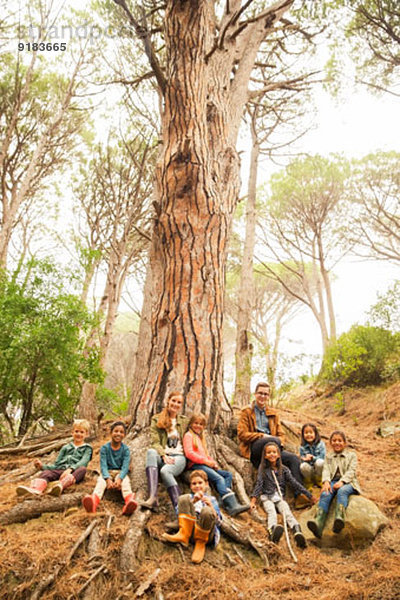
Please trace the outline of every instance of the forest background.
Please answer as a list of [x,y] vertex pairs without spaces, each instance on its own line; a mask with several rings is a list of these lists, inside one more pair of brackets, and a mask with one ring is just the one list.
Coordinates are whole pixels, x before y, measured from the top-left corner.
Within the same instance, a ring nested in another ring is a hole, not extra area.
[[[397,419],[400,369],[399,232],[398,72],[400,31],[397,3],[388,0],[264,1],[169,1],[27,2],[1,2],[0,23],[1,76],[0,387],[2,570],[2,593],[6,598],[69,597],[155,597],[297,597],[306,590],[309,598],[388,599],[398,598],[398,495],[392,499],[399,477],[397,439],[376,436],[377,424]],[[361,460],[364,493],[393,517],[391,526],[366,549],[328,553],[310,545],[294,567],[266,541],[264,526],[247,516],[224,522],[226,541],[197,570],[159,542],[166,509],[161,496],[161,516],[138,510],[129,521],[118,519],[116,502],[104,502],[105,513],[87,526],[88,517],[76,508],[93,485],[106,421],[123,416],[131,421],[127,440],[136,462],[131,481],[140,501],[145,489],[144,455],[149,443],[147,425],[172,388],[184,391],[186,414],[200,408],[208,416],[209,448],[221,464],[233,472],[237,497],[245,503],[252,484],[248,462],[238,456],[234,428],[237,409],[248,402],[255,379],[268,379],[296,450],[300,421],[307,417],[328,430],[344,427]],[[31,451],[46,454],[64,441],[73,416],[87,417],[96,425],[95,456],[85,484],[58,499],[15,504],[14,483],[33,474]],[[355,121],[362,123],[362,131],[351,131]]]
[[[154,175],[163,133],[159,114],[162,59],[162,8],[154,2],[118,11],[114,3],[39,2],[28,5],[3,2],[1,27],[2,43],[2,213],[0,255],[3,268],[1,342],[1,435],[5,441],[46,420],[68,420],[76,412],[94,419],[98,413],[136,412],[138,395],[143,394],[143,365],[136,357],[145,355],[148,296],[144,288],[153,226],[159,203],[154,194]],[[217,394],[227,394],[238,406],[246,402],[254,378],[269,378],[275,391],[284,392],[299,376],[303,382],[321,372],[321,361],[332,349],[338,337],[357,324],[383,328],[396,335],[395,317],[382,316],[395,301],[397,267],[399,259],[399,156],[396,149],[398,99],[395,75],[398,64],[397,13],[392,2],[318,3],[299,2],[273,5],[283,16],[266,41],[262,41],[249,82],[237,139],[241,168],[241,188],[237,189],[232,231],[226,251],[226,297],[223,311],[225,364],[224,391],[220,380]],[[343,361],[359,363],[367,351],[352,328],[353,353]],[[256,21],[260,4],[250,2],[238,9]],[[384,377],[396,376],[392,358],[384,357],[391,365]],[[215,3],[216,14],[222,18],[223,4]],[[230,82],[241,62],[235,58]],[[390,337],[388,357],[394,348]],[[160,389],[154,395],[162,402]],[[201,403],[210,412],[210,402]]]

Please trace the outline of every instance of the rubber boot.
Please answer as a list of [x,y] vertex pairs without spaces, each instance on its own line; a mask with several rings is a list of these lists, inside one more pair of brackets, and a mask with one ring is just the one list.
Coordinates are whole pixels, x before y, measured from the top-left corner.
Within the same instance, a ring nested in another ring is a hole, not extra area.
[[133,514],[133,513],[136,509],[138,505],[135,499],[135,495],[133,493],[129,493],[124,499],[125,505],[122,511],[122,515],[129,516]]
[[96,513],[97,508],[100,502],[100,499],[97,495],[93,493],[92,495],[87,495],[83,498],[82,503],[86,511],[87,512],[92,514]]
[[269,537],[272,542],[276,544],[278,544],[282,535],[284,531],[284,527],[282,525],[278,524],[268,529],[268,531]]
[[178,485],[174,485],[167,488],[167,490],[173,507],[176,515],[178,512],[178,503],[179,497],[181,493],[179,488]]
[[194,535],[195,545],[193,553],[191,558],[192,562],[197,563],[197,564],[202,562],[205,554],[205,547],[208,540],[211,529],[207,530],[203,529],[195,522],[194,529]]
[[52,486],[50,491],[47,493],[50,495],[58,497],[61,495],[64,490],[74,484],[75,484],[75,479],[73,475],[72,474],[68,474],[67,476],[57,482]]
[[17,486],[16,491],[17,496],[32,495],[42,495],[47,486],[48,482],[44,479],[37,478],[31,481],[30,486],[22,485]]
[[236,516],[245,511],[249,510],[250,505],[241,505],[238,501],[234,492],[232,491],[226,494],[221,498],[223,506],[227,513],[231,516]]
[[321,507],[318,507],[315,518],[312,520],[307,521],[307,526],[310,530],[319,540],[322,536],[323,529],[325,525],[327,514]]
[[195,517],[184,513],[178,514],[179,530],[177,533],[173,535],[165,533],[162,536],[162,540],[174,543],[179,543],[186,547],[188,546],[190,538],[192,534],[195,521]]
[[341,504],[337,504],[336,506],[335,517],[333,525],[333,532],[337,534],[341,532],[341,531],[344,527],[345,523],[345,507]]
[[297,546],[304,549],[306,546],[306,540],[304,535],[299,524],[292,526],[292,531],[294,535],[294,539]]
[[148,489],[149,497],[147,501],[141,503],[141,508],[145,509],[156,510],[158,507],[157,493],[158,483],[158,467],[151,466],[146,468],[146,473],[148,485]]

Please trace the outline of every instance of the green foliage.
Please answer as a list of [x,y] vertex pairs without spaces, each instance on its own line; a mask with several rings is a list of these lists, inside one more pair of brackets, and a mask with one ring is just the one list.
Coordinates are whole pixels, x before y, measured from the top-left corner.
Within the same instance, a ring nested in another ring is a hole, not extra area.
[[94,382],[102,382],[103,374],[99,364],[99,354],[96,347],[84,355],[85,335],[94,325],[93,317],[79,299],[66,291],[62,273],[50,261],[31,261],[23,271],[10,277],[3,273],[0,278],[0,410],[9,423],[13,419],[19,422],[19,434],[24,433],[33,421],[41,417],[58,421],[69,421],[80,398],[81,378]]
[[375,305],[372,306],[369,312],[369,315],[373,324],[393,332],[400,332],[400,280],[397,280],[390,289],[389,288],[385,294],[378,294],[378,300]]
[[355,325],[347,332],[342,334],[335,343],[331,344],[326,353],[320,375],[321,380],[332,382],[339,382],[345,385],[362,386],[379,384],[397,373],[395,367],[397,357],[400,346],[400,336],[379,327]]
[[114,416],[127,414],[129,403],[129,395],[125,398],[116,391],[103,386],[99,386],[96,391],[96,401],[99,408],[104,414],[106,418],[111,418]]

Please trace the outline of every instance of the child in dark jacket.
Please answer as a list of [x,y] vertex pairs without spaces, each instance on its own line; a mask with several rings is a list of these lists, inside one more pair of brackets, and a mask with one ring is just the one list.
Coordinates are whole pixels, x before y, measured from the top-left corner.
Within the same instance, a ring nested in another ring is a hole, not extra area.
[[93,493],[83,498],[83,505],[86,511],[90,513],[95,513],[102,497],[106,489],[117,489],[121,491],[125,504],[122,513],[127,516],[131,515],[137,507],[137,503],[133,494],[128,473],[130,464],[130,451],[127,445],[122,442],[126,434],[126,425],[121,421],[117,421],[112,424],[110,429],[111,437],[111,441],[103,445],[100,450],[100,464],[101,474],[98,478]]
[[314,484],[321,488],[322,482],[322,473],[326,452],[325,444],[321,439],[317,427],[311,423],[307,423],[302,427],[301,434],[300,457],[301,461],[300,468],[306,489],[311,490]]
[[303,494],[308,497],[313,504],[316,501],[309,491],[295,479],[288,468],[281,464],[280,450],[277,444],[270,442],[265,445],[264,452],[264,459],[260,464],[258,471],[257,481],[252,494],[250,508],[254,509],[256,504],[257,498],[260,498],[262,505],[267,515],[267,524],[269,536],[274,543],[278,543],[282,535],[284,530],[283,526],[277,523],[277,511],[282,515],[293,532],[295,541],[298,547],[303,548],[306,546],[306,541],[299,524],[293,515],[284,497],[287,483],[291,486],[294,492],[298,494]]
[[32,495],[42,495],[50,482],[57,482],[49,488],[49,495],[59,496],[68,487],[83,480],[86,474],[86,468],[92,457],[92,448],[89,444],[84,442],[85,438],[89,435],[90,425],[88,421],[84,419],[76,419],[73,424],[72,433],[73,441],[67,444],[62,447],[54,464],[43,464],[40,459],[35,459],[34,464],[39,469],[44,469],[36,478],[32,480],[30,486],[23,485],[19,485],[16,490],[17,496]]

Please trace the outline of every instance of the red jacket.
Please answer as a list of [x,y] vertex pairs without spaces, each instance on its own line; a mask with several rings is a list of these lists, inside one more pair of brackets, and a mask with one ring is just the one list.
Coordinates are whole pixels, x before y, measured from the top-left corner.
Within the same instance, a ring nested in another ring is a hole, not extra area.
[[[257,431],[254,403],[246,407],[241,410],[237,431],[239,440],[239,447],[241,455],[249,459],[250,457],[250,444],[266,434]],[[285,439],[284,433],[279,416],[276,410],[270,407],[266,407],[265,411],[268,418],[268,423],[271,436],[279,437],[283,446]]]
[[195,442],[193,433],[191,431],[187,431],[183,438],[183,443],[184,453],[189,462],[188,467],[189,469],[195,464],[204,464],[209,461],[213,461],[212,457],[207,455],[199,437],[200,436],[196,436],[196,444]]

